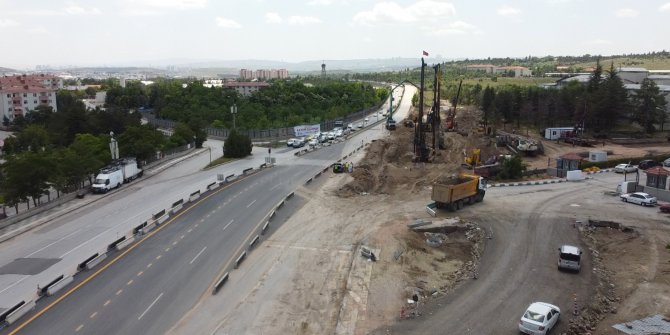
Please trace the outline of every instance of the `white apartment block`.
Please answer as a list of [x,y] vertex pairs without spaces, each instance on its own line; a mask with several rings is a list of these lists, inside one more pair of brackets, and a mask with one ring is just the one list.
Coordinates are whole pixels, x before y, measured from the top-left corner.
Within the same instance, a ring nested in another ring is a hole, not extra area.
[[223,84],[223,88],[233,89],[237,91],[241,95],[248,96],[262,88],[269,87],[271,84],[264,82],[227,82]]
[[40,74],[38,75],[26,75],[8,76],[0,77],[0,114],[3,118],[6,117],[11,121],[18,116],[24,116],[31,111],[42,105],[50,106],[57,112],[56,95],[56,90],[63,87],[62,80],[54,76]]
[[240,69],[240,78],[244,80],[251,80],[256,79],[260,80],[277,79],[288,79],[289,75],[287,69],[259,69],[255,71],[247,69]]

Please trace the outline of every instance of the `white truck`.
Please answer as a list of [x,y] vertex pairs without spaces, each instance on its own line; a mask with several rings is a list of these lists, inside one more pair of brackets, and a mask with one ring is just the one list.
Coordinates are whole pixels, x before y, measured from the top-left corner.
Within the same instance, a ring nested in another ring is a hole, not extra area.
[[123,184],[142,176],[144,171],[140,168],[139,168],[135,159],[133,158],[122,158],[114,161],[106,167],[100,170],[99,174],[96,177],[92,187],[93,193],[105,193],[114,188],[120,187]]

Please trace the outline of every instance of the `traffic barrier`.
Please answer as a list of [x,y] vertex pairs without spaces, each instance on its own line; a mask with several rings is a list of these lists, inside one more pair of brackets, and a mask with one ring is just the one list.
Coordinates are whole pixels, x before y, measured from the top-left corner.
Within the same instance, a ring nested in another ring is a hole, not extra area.
[[237,259],[236,259],[234,268],[237,269],[246,256],[247,251],[243,251]]
[[183,199],[180,199],[172,204],[171,213],[171,214],[175,214],[176,213],[180,210],[182,209],[183,205]]
[[154,222],[156,225],[160,225],[161,224],[167,220],[168,216],[165,210],[161,210],[161,211],[153,215],[154,221]]
[[194,201],[200,197],[200,190],[197,191],[190,194],[189,199],[190,202]]
[[315,176],[314,178],[318,178],[322,173],[323,172],[318,172]]
[[50,296],[54,294],[64,287],[69,284],[73,281],[73,277],[72,276],[68,276],[63,278],[57,282],[52,284],[47,290],[46,292],[47,296]]
[[248,168],[243,170],[243,175],[247,175],[249,173],[253,171],[253,168]]
[[266,163],[262,163],[259,167],[259,169],[263,169],[267,167],[267,164]]
[[264,235],[265,232],[269,226],[269,223],[271,222],[267,221],[266,222],[263,227],[261,233],[261,235]]
[[110,244],[108,246],[108,250],[112,250],[116,248],[117,245],[125,240],[127,238],[124,236],[122,236]]
[[15,306],[10,313],[7,314],[4,321],[9,325],[13,324],[15,322],[27,313],[34,309],[36,305],[34,301],[32,300],[28,302],[23,301],[18,305]]
[[162,210],[154,214],[153,215],[153,219],[156,220],[157,220],[165,214],[165,210]]
[[147,226],[148,222],[149,221],[146,221],[141,224],[137,226],[133,229],[133,235],[138,234],[143,228]]
[[313,178],[310,178],[304,183],[307,184],[311,183]]
[[232,174],[230,175],[225,178],[225,182],[230,182],[228,181],[234,180],[235,174]]
[[135,237],[130,237],[121,242],[116,245],[116,249],[119,250],[123,249],[124,248],[134,242]]
[[217,183],[215,182],[211,183],[207,185],[207,190],[211,190],[217,187]]
[[88,270],[92,269],[94,267],[107,258],[106,253],[98,256],[86,263],[85,268]]
[[38,296],[42,296],[46,295],[49,288],[54,285],[65,277],[63,276],[65,275],[61,275],[56,278],[43,287],[40,288],[38,284]]
[[227,272],[218,280],[217,281],[214,286],[213,293],[214,294],[218,293],[218,292],[222,286],[226,283],[229,277],[229,273]]
[[84,269],[88,263],[97,257],[98,257],[99,253],[96,253],[89,257],[81,263],[79,264],[77,269],[80,270]]
[[153,222],[146,225],[146,226],[142,228],[142,234],[146,234],[152,230],[156,227],[156,224]]
[[277,209],[281,208],[284,204],[284,200],[283,200],[277,205]]
[[294,196],[294,192],[289,193],[286,197],[286,199],[288,199]]
[[276,213],[276,211],[274,211],[270,214],[269,219],[270,219],[274,217]]
[[18,303],[10,308],[0,313],[0,324],[1,324],[5,321],[7,316],[16,310],[22,307],[25,303],[26,302],[22,300],[22,301]]
[[322,173],[326,173],[328,171],[329,167],[325,167],[322,171]]
[[258,235],[256,235],[254,239],[250,242],[249,247],[250,248],[252,248],[258,241],[260,236]]

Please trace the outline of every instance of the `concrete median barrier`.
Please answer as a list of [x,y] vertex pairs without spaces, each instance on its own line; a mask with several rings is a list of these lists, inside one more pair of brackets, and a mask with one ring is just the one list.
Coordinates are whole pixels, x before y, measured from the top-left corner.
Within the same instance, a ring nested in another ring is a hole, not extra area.
[[50,287],[54,285],[58,282],[64,278],[64,275],[60,275],[51,281],[47,284],[41,287],[38,284],[37,291],[38,289],[37,293],[39,297],[47,295],[47,292]]
[[313,178],[309,178],[305,183],[306,184],[308,184],[312,182]]
[[283,200],[281,201],[280,201],[276,208],[278,209],[282,207],[284,204],[284,200]]
[[18,304],[8,311],[12,311],[5,316],[4,321],[9,325],[13,324],[23,316],[34,309],[36,305],[34,301],[32,300],[27,302],[23,301],[19,304]]
[[192,202],[196,200],[200,197],[200,190],[197,191],[192,193],[191,193],[189,197],[189,202]]
[[275,216],[276,212],[277,211],[273,211],[273,213],[272,211],[268,219],[271,219]]
[[141,232],[143,228],[147,226],[148,225],[148,221],[146,221],[141,224],[137,226],[133,229],[133,235],[135,235]]
[[135,238],[134,237],[130,237],[121,242],[116,245],[116,249],[119,250],[121,250],[127,246],[134,242]]
[[211,190],[217,188],[218,186],[219,185],[215,182],[208,184],[206,188],[208,189],[206,190]]
[[253,168],[248,168],[243,170],[243,175],[247,175],[253,172]]
[[93,259],[86,263],[85,268],[87,270],[89,270],[101,263],[101,262],[107,258],[107,256],[106,254],[103,254],[99,255]]
[[68,285],[69,284],[73,281],[73,277],[71,276],[66,276],[68,277],[64,277],[57,282],[52,285],[46,290],[46,294],[47,296],[51,296],[56,293],[61,289]]
[[236,259],[234,268],[236,269],[240,267],[239,266],[245,258],[247,253],[246,251],[243,251],[237,259]]
[[261,235],[264,235],[266,231],[269,227],[270,222],[268,221],[267,220],[263,227],[261,233]]
[[168,217],[168,215],[166,212],[166,210],[161,210],[161,211],[153,215],[154,224],[159,225],[166,221]]
[[173,203],[172,206],[171,210],[171,214],[175,214],[180,210],[183,208],[183,199],[179,199],[179,200]]
[[218,292],[223,285],[227,282],[229,277],[229,273],[227,271],[222,277],[217,280],[214,286],[213,290],[213,294],[219,293]]
[[156,227],[156,224],[154,222],[150,222],[152,223],[148,223],[144,228],[143,226],[142,231],[141,229],[142,234],[146,234],[152,230]]
[[260,235],[256,235],[254,239],[249,243],[249,248],[253,248],[258,241],[259,241]]
[[286,199],[288,199],[294,196],[294,192],[289,193],[286,197]]
[[123,242],[126,238],[124,235],[108,245],[108,250],[112,250],[116,249],[116,248],[118,244]]
[[86,259],[78,265],[78,271],[83,270],[89,262],[90,262],[94,259],[99,256],[99,253],[96,253]]
[[235,174],[232,174],[227,176],[226,175],[225,182],[229,182],[235,180],[236,178]]

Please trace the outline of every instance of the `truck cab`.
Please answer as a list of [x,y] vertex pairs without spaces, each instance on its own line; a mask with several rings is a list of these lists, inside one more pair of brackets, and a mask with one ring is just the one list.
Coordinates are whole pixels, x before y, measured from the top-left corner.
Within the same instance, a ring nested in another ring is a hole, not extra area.
[[123,184],[123,174],[121,169],[117,168],[115,169],[104,169],[97,175],[92,187],[93,193],[105,193],[112,189],[119,187]]

